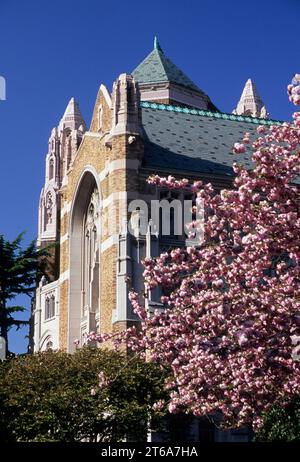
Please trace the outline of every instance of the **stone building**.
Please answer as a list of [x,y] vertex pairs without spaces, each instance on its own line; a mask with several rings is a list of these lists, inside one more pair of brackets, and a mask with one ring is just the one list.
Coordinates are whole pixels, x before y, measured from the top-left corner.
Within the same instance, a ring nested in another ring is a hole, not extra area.
[[[58,126],[53,128],[49,140],[46,161],[45,183],[40,195],[38,245],[43,246],[57,241],[47,278],[43,277],[38,286],[34,308],[34,351],[44,350],[50,347],[73,351],[75,338],[82,342],[87,331],[109,332],[121,330],[138,321],[128,301],[128,291],[132,286],[139,291],[143,291],[141,259],[146,255],[146,237],[138,226],[142,216],[133,208],[134,201],[143,201],[148,204],[154,199],[187,200],[183,193],[177,194],[161,190],[147,184],[146,180],[150,174],[171,175],[210,182],[217,188],[230,187],[233,176],[232,164],[236,159],[232,152],[232,145],[241,139],[245,132],[255,133],[258,124],[271,124],[266,109],[251,80],[247,81],[240,100],[232,114],[222,113],[204,92],[168,59],[155,38],[154,49],[131,74],[121,74],[115,81],[111,92],[101,83],[96,99],[90,127],[86,126],[76,100],[72,97]],[[158,229],[157,234],[151,236],[147,251],[154,256],[171,247],[184,245],[187,238],[184,233],[163,235]],[[251,169],[251,162],[246,155],[239,155],[238,159]],[[130,219],[132,228],[130,233],[127,224]]]

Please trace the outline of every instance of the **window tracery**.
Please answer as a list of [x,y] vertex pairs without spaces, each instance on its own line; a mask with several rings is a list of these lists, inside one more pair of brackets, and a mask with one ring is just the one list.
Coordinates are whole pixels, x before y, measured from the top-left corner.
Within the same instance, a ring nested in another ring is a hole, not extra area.
[[89,323],[91,328],[95,329],[95,317],[99,304],[99,244],[98,240],[99,212],[99,196],[97,188],[95,188],[91,195],[84,217],[83,224],[82,263],[82,318],[86,318],[89,317],[90,321]]

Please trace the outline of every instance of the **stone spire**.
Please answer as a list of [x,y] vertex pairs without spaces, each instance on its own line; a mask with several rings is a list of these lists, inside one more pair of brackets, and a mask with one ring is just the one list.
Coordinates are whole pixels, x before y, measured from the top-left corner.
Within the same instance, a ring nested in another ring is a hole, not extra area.
[[74,97],[72,97],[69,102],[62,118],[59,126],[61,130],[65,128],[69,128],[72,130],[77,130],[81,126],[83,127],[83,131],[87,130],[86,129],[86,126],[82,115],[78,104]]
[[268,114],[261,98],[259,95],[255,86],[251,79],[249,78],[246,83],[239,101],[237,107],[233,110],[233,114],[263,118],[267,118]]
[[74,97],[72,97],[69,102],[58,126],[53,128],[48,143],[48,151],[46,156],[45,183],[40,196],[39,219],[38,245],[51,242],[57,239],[59,227],[59,216],[60,202],[59,189],[67,183],[67,174],[73,161],[86,129],[86,125],[82,116],[79,106]]
[[77,102],[73,96],[69,102],[62,118],[60,121],[58,129],[58,133],[60,140],[60,179],[61,185],[65,185],[67,180],[67,174],[71,164],[74,159],[79,146],[82,140],[83,135],[86,130],[86,125]]

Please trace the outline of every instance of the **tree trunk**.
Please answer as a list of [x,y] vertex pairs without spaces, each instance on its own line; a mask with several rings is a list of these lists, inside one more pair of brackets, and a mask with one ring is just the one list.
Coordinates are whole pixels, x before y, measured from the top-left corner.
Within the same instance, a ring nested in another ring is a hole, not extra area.
[[9,351],[8,348],[8,329],[7,316],[5,311],[6,307],[5,301],[1,300],[0,301],[0,336],[4,338],[6,343],[6,358],[7,356]]

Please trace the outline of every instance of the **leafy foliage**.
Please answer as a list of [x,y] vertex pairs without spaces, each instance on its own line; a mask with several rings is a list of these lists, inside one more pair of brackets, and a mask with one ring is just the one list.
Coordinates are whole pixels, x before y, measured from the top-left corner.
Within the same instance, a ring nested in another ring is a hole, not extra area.
[[286,441],[284,442],[300,441],[300,397],[297,397],[285,405],[274,405],[264,416],[263,425],[257,433],[255,440],[258,441],[268,441],[272,442],[277,441]]
[[62,441],[67,442],[87,440],[92,441],[118,441],[132,433],[137,440],[145,438],[148,417],[153,415],[153,425],[159,422],[159,412],[155,418],[152,408],[153,403],[164,396],[163,387],[164,375],[160,368],[150,363],[146,363],[137,356],[128,358],[123,353],[102,349],[84,348],[72,354],[50,351],[36,354],[17,357],[2,363],[0,367],[0,441]]

